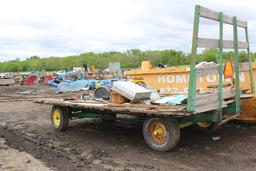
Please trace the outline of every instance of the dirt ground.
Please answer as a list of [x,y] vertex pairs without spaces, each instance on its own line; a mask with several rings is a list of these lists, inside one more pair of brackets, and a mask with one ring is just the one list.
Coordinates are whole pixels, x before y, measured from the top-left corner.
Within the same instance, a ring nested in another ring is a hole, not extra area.
[[21,152],[15,149],[11,148],[6,145],[5,144],[5,140],[1,138],[0,139],[0,165],[1,169],[6,170],[11,170],[15,171],[20,170],[32,170],[43,171],[50,170],[41,162],[29,154],[23,151],[24,152]]
[[52,106],[32,103],[33,98],[55,96],[55,97],[70,96],[73,94],[56,94],[51,88],[42,86],[36,87],[30,87],[10,86],[8,87],[0,87],[0,170],[108,170],[198,170],[256,170],[256,125],[250,125],[242,123],[229,123],[216,133],[212,134],[204,134],[196,132],[189,128],[181,129],[181,141],[175,149],[169,152],[160,152],[152,150],[145,143],[141,130],[142,124],[138,122],[129,122],[129,120],[120,120],[112,123],[104,122],[100,119],[93,119],[71,120],[69,129],[64,132],[58,132],[52,129],[49,114]]

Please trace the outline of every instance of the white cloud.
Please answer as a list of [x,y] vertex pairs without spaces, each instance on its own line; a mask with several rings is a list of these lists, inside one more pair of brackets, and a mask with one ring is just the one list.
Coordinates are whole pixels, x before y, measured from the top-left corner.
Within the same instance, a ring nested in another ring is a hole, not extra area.
[[[10,0],[0,2],[0,61],[12,60],[18,57],[23,59],[30,56],[37,55],[42,57],[53,56],[61,56],[77,54],[90,51],[97,52],[114,50],[121,51],[132,48],[139,48],[144,50],[155,49],[175,49],[190,52],[193,22],[194,5],[199,4],[218,11],[223,10],[226,14],[235,15],[242,19],[248,20],[249,26],[249,31],[252,50],[255,51],[256,39],[254,36],[256,29],[256,19],[253,14],[256,8],[256,2],[252,0],[237,1],[231,0],[198,0],[192,1],[182,0],[176,1],[172,0],[107,0],[48,0]],[[204,21],[200,30],[203,37],[211,37],[218,36],[218,26]],[[232,39],[232,27],[226,26],[227,29],[225,38]],[[240,30],[239,34],[241,39],[244,39]]]

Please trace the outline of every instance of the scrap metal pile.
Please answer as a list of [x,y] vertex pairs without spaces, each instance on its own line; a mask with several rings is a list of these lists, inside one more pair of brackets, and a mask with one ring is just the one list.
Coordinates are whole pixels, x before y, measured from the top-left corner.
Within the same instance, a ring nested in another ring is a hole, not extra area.
[[[82,85],[81,83],[80,92],[83,92],[78,96],[69,98],[63,100],[70,100],[75,103],[84,104],[92,103],[93,104],[107,104],[112,106],[115,105],[124,106],[122,107],[133,105],[140,105],[137,107],[141,107],[141,105],[150,106],[178,106],[182,108],[180,109],[185,109],[187,102],[188,95],[186,94],[159,95],[158,90],[150,88],[149,86],[144,87],[131,81],[123,79],[118,80],[112,80],[112,82],[98,87],[93,90],[88,86],[90,82],[85,80],[83,82],[86,84]],[[214,92],[208,93],[198,93],[196,96],[197,100],[195,106],[195,113],[200,113],[215,110],[217,110],[218,106],[218,91]],[[235,97],[235,91],[233,87],[228,87],[223,90],[223,101],[222,103],[224,108],[233,102]],[[242,94],[240,98],[248,98],[246,94]]]

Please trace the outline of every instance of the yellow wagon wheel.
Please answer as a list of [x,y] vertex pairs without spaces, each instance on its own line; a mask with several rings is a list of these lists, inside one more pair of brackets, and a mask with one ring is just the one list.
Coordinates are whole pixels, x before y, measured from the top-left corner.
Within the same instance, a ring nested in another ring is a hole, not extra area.
[[211,122],[210,122],[204,121],[206,122],[197,122],[196,124],[201,128],[207,128],[211,126]]
[[55,128],[58,128],[60,126],[61,120],[61,116],[59,115],[61,115],[59,110],[54,110],[53,115],[53,123]]
[[143,128],[143,132],[144,138],[146,142],[152,149],[160,151],[168,151],[174,148],[178,143],[180,139],[180,129],[175,119],[169,118],[148,118],[144,121]]
[[218,123],[206,121],[202,121],[198,122],[193,125],[192,126],[194,130],[205,133],[212,133],[218,130],[219,128],[219,127]]
[[57,130],[59,131],[63,131],[68,127],[69,121],[69,113],[67,109],[61,107],[55,106],[53,106],[51,113],[51,117],[52,127]]
[[167,133],[166,126],[162,123],[158,121],[155,121],[151,124],[150,129],[150,136],[153,140],[159,144],[162,144],[166,142],[167,137]]

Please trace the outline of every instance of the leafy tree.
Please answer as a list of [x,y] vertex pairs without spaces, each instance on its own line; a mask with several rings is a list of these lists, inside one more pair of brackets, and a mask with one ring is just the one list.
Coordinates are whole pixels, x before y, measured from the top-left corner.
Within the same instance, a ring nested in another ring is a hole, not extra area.
[[[172,50],[152,50],[142,51],[138,49],[132,49],[124,52],[118,52],[114,51],[99,53],[91,53],[93,52],[79,54],[81,55],[62,57],[57,57],[41,58],[38,56],[33,56],[28,58],[24,60],[17,59],[13,61],[4,62],[0,62],[0,72],[8,72],[12,71],[16,72],[23,71],[39,71],[43,70],[47,71],[70,70],[75,66],[82,66],[83,64],[94,65],[98,69],[103,69],[107,67],[109,62],[120,62],[122,68],[135,68],[140,66],[142,60],[147,60],[151,61],[154,65],[161,64],[170,66],[189,65],[190,61],[191,54],[186,54],[180,51]],[[218,49],[205,49],[202,53],[197,55],[197,63],[204,61],[211,61],[218,62]],[[240,62],[248,61],[248,57],[246,52],[242,51],[239,56]],[[226,59],[234,56],[234,52],[230,51],[223,53],[223,58]],[[256,57],[256,53],[251,53],[252,58],[255,59]]]

